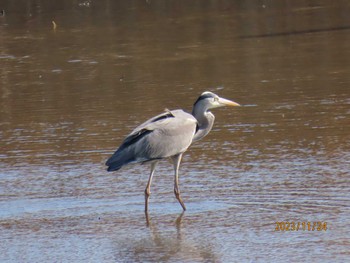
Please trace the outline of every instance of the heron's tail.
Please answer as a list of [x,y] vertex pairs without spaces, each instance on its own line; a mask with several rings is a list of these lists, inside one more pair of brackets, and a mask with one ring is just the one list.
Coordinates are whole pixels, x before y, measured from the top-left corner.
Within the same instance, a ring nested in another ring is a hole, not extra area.
[[134,157],[129,155],[128,153],[122,150],[118,150],[107,160],[106,165],[108,166],[107,171],[114,171],[118,170],[123,166],[127,164],[135,161]]

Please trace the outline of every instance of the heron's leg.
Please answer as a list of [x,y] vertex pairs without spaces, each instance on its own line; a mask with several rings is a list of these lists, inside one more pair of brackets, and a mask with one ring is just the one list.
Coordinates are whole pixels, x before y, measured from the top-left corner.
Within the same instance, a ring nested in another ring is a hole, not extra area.
[[157,162],[152,162],[151,165],[151,170],[147,185],[145,191],[145,210],[146,214],[148,210],[148,206],[149,198],[151,193],[150,189],[152,181],[153,176],[156,166]]
[[179,181],[178,176],[179,168],[182,156],[182,152],[181,154],[176,155],[172,157],[173,162],[174,166],[175,175],[174,184],[174,191],[176,199],[178,200],[182,207],[185,212],[186,208],[181,198],[180,194],[179,185]]

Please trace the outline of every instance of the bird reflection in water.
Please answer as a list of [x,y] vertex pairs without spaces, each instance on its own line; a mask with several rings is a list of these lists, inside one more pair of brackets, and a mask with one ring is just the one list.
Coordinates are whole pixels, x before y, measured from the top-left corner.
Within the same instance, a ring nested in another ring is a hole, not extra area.
[[140,261],[165,262],[169,261],[184,262],[219,262],[219,256],[214,253],[212,245],[207,237],[201,238],[196,241],[187,238],[186,235],[188,232],[184,223],[190,228],[191,220],[185,220],[185,211],[182,211],[173,223],[175,229],[167,224],[162,224],[159,222],[152,222],[155,221],[160,221],[160,219],[155,218],[151,219],[147,211],[145,213],[146,225],[149,232],[149,236],[135,242],[133,246],[128,248],[129,254],[129,259],[132,261]]

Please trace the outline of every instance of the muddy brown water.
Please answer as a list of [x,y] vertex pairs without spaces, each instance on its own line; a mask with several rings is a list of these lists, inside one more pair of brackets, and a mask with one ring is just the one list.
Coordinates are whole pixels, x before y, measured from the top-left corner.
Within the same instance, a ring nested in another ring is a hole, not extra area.
[[[205,1],[67,1],[58,2],[38,1],[0,1],[0,70],[0,139],[0,262],[344,262],[350,258],[350,121],[350,18],[348,1]],[[132,128],[166,108],[183,108],[189,111],[197,96],[206,89],[244,105],[239,108],[223,108],[212,110],[216,117],[214,129],[205,139],[193,145],[185,155],[180,172],[180,187],[188,210],[184,214],[173,195],[173,173],[171,164],[164,160],[157,168],[152,189],[148,222],[144,213],[144,191],[149,171],[148,165],[129,166],[115,173],[106,173],[104,163]],[[276,222],[295,222],[294,230],[276,231]],[[313,222],[326,223],[327,228],[312,230]]]

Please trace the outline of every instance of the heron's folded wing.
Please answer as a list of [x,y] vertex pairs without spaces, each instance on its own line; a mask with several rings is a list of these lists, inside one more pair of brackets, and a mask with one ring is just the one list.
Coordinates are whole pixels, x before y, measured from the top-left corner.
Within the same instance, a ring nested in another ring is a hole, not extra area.
[[121,166],[131,162],[142,162],[150,160],[166,158],[185,151],[189,146],[195,133],[197,122],[195,118],[192,115],[181,110],[165,112],[152,118],[139,126],[131,133],[126,137],[122,144],[107,162],[106,164],[112,167],[111,169],[119,169]]
[[152,132],[153,131],[145,128],[142,129],[137,131],[138,132],[133,133],[126,137],[122,144],[120,148],[124,148],[135,143],[141,139],[148,134]]
[[183,127],[185,123],[189,121],[191,124],[189,125],[196,125],[196,120],[191,114],[187,113],[182,110],[174,110],[172,111],[168,111],[158,115],[148,120],[137,127],[126,137],[121,146],[123,148],[131,145],[135,143],[141,139],[145,136],[151,133],[155,130],[169,131],[173,130],[176,134],[180,131],[176,129]]
[[178,127],[182,127],[187,124],[190,123],[197,123],[197,120],[190,114],[180,109],[176,110],[174,110],[165,112],[150,119],[137,127],[131,134],[138,133],[140,130],[145,129],[149,130],[162,129],[175,129]]
[[169,111],[166,112],[164,112],[148,120],[137,127],[127,136],[130,136],[134,134],[137,134],[140,130],[144,129],[153,130],[154,126],[149,124],[155,123],[159,124],[160,123],[167,122],[166,120],[170,118],[174,118],[174,115]]
[[152,118],[143,123],[134,129],[124,140],[120,148],[124,148],[131,145],[135,143],[141,139],[145,136],[150,133],[160,125],[167,123],[169,118],[174,118],[174,115],[169,111],[167,111]]

